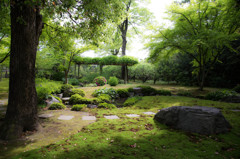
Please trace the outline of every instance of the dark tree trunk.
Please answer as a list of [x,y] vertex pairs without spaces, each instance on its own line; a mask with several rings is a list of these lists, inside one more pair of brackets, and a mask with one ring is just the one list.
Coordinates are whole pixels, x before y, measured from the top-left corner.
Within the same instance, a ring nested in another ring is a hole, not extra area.
[[37,95],[35,85],[35,67],[36,53],[40,35],[42,28],[42,18],[40,14],[40,9],[35,5],[27,3],[23,0],[12,0],[11,7],[11,44],[10,67],[9,97],[8,106],[4,123],[1,129],[1,135],[0,133],[2,139],[12,139],[20,137],[24,131],[31,131],[36,130],[38,126],[37,105]]
[[80,65],[78,63],[78,79],[80,76]]
[[103,65],[100,65],[100,75],[102,75],[103,69]]

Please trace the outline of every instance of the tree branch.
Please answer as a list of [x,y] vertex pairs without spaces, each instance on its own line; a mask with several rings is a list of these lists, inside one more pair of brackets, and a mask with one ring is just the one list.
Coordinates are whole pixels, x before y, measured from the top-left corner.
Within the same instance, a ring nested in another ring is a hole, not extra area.
[[0,63],[2,63],[10,56],[10,52],[9,51],[1,61],[0,59]]

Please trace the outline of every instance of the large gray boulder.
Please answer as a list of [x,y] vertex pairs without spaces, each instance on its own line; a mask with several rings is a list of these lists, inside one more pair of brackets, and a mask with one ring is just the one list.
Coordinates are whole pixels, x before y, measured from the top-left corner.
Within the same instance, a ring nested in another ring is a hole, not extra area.
[[154,119],[159,122],[168,126],[175,129],[179,129],[184,131],[202,134],[206,135],[224,133],[230,131],[231,126],[227,120],[226,120],[222,114],[219,109],[210,107],[195,106],[191,107],[183,106],[175,106],[171,107],[162,109],[155,115]]

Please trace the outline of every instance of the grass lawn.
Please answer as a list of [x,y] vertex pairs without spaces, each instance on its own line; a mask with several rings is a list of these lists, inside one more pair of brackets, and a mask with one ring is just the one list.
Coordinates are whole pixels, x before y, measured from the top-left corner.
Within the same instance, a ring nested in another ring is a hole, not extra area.
[[[71,128],[72,133],[68,137],[62,136],[64,139],[60,137],[56,142],[41,144],[41,140],[35,141],[25,140],[20,144],[16,145],[19,141],[0,144],[0,157],[4,158],[25,159],[34,159],[43,158],[50,159],[54,158],[67,159],[82,158],[87,159],[102,158],[107,159],[111,158],[144,159],[170,159],[174,158],[185,159],[200,159],[204,158],[208,159],[215,158],[213,159],[231,158],[235,159],[240,158],[240,112],[235,112],[231,109],[240,109],[240,104],[218,102],[194,98],[175,96],[146,96],[132,107],[119,108],[110,110],[104,109],[87,109],[85,110],[97,117],[97,121],[84,127],[80,132],[75,131],[82,122],[81,118],[75,118],[74,121],[65,121],[63,125],[73,124]],[[153,116],[144,115],[143,112],[150,111],[156,112],[160,109],[173,106],[196,106],[194,105],[221,108],[223,114],[233,127],[230,133],[209,136],[175,130],[169,128],[164,125],[158,123],[153,120]],[[181,89],[197,90],[197,88],[176,86],[157,85],[153,88],[161,89],[176,90]],[[95,89],[105,87],[84,87],[88,98]],[[117,115],[121,119],[111,120],[105,119],[103,115]],[[136,86],[140,84],[130,84],[126,85],[119,85],[113,88],[124,88]],[[124,114],[137,114],[141,116],[137,118],[129,118]],[[53,131],[49,131],[49,136],[54,136]],[[214,90],[210,88],[205,90],[209,91]],[[45,122],[51,122],[48,120]],[[55,126],[57,127],[58,122]],[[107,85],[106,87],[111,87]]]

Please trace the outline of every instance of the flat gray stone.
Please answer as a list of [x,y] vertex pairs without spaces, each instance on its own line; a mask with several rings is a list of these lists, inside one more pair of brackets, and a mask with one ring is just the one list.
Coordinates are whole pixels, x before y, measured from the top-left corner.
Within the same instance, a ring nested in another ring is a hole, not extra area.
[[143,114],[148,115],[155,115],[157,113],[151,112],[143,112]]
[[119,117],[115,115],[110,115],[108,116],[104,116],[104,118],[109,119],[119,119]]
[[48,118],[55,116],[52,114],[42,114],[37,116],[40,118],[45,118],[43,119]]
[[82,120],[94,120],[95,122],[96,118],[95,116],[84,116],[83,115]]
[[66,97],[62,98],[62,101],[69,101],[70,99],[70,97]]
[[140,117],[140,115],[134,114],[126,114],[127,117]]
[[234,109],[230,111],[236,112],[240,112],[240,110],[238,109]]
[[62,115],[57,118],[60,120],[70,120],[74,118],[74,116],[70,116]]

